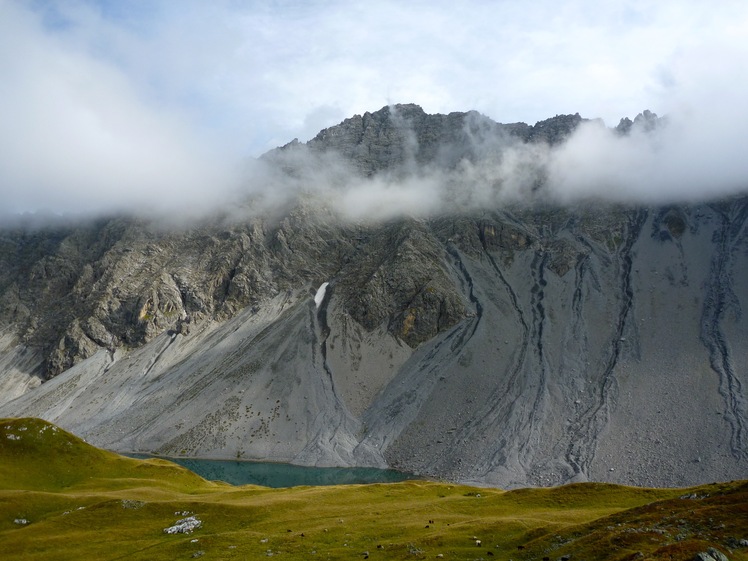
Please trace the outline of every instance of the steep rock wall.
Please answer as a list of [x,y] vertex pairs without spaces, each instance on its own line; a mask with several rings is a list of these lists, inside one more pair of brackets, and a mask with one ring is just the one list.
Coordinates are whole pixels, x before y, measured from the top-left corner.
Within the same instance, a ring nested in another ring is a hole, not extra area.
[[[97,444],[117,449],[228,458],[262,458],[316,465],[389,465],[432,476],[506,486],[555,484],[588,478],[646,485],[679,485],[742,476],[746,470],[743,288],[746,284],[746,200],[740,199],[720,204],[678,208],[505,211],[466,218],[397,223],[383,229],[357,231],[357,249],[312,282],[298,279],[302,287],[264,298],[228,320],[206,319],[187,331],[167,330],[137,349],[101,350],[38,388],[0,408],[1,415],[40,415],[75,431]],[[312,298],[323,280],[331,283],[319,307]]]

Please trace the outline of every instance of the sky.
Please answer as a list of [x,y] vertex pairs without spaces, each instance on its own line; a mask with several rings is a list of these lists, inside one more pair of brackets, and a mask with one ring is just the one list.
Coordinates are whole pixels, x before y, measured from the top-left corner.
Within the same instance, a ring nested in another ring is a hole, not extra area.
[[534,122],[559,114],[579,112],[585,118],[602,118],[609,127],[646,109],[673,117],[684,128],[657,154],[669,157],[662,166],[652,156],[587,132],[549,164],[572,191],[586,193],[612,181],[607,170],[611,165],[625,191],[635,178],[654,177],[665,198],[694,177],[708,177],[709,166],[723,166],[715,192],[728,192],[748,183],[748,168],[738,163],[748,139],[748,2],[728,0],[706,3],[692,0],[626,1],[388,1],[214,0],[0,0],[0,213],[46,210],[66,213],[146,208],[174,211],[205,206],[245,189],[252,158],[296,138],[303,141],[348,117],[397,103],[417,103],[429,113],[476,110],[499,122]]

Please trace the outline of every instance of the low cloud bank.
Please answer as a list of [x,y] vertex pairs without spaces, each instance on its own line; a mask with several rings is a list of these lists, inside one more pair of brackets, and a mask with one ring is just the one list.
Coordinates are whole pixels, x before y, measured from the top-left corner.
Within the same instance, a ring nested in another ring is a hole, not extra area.
[[[35,143],[44,154],[35,160],[22,148],[4,140],[2,178],[7,212],[46,209],[67,214],[138,213],[176,224],[218,213],[241,219],[253,215],[282,214],[301,197],[348,221],[378,221],[406,215],[420,217],[485,210],[510,205],[574,205],[588,203],[659,204],[701,202],[748,192],[748,160],[740,152],[748,143],[748,135],[724,120],[697,115],[673,115],[649,122],[641,118],[625,133],[598,120],[584,121],[562,142],[553,144],[484,131],[476,136],[466,118],[461,158],[454,159],[455,146],[448,146],[424,163],[416,137],[407,119],[399,123],[401,143],[391,147],[400,159],[393,165],[366,177],[348,155],[310,143],[281,148],[258,160],[232,161],[189,141],[190,134],[180,134],[179,123],[165,127],[163,118],[150,122],[147,114],[130,113],[125,99],[120,117],[106,124],[86,112],[49,118],[47,125],[26,133],[21,143]],[[68,127],[87,130],[68,140],[58,126],[61,117]]]
[[[696,203],[748,193],[748,159],[741,156],[742,146],[748,145],[748,132],[715,113],[673,115],[658,119],[655,115],[639,116],[629,128],[609,128],[601,120],[584,121],[562,142],[553,145],[543,141],[526,141],[504,134],[483,133],[477,136],[466,133],[461,137],[473,145],[465,150],[470,154],[455,163],[439,156],[426,163],[417,163],[419,148],[407,121],[402,122],[401,161],[394,167],[363,179],[350,160],[320,149],[312,143],[292,146],[274,153],[264,176],[257,175],[248,181],[260,192],[265,188],[279,201],[302,195],[316,199],[345,218],[353,220],[381,220],[403,215],[426,217],[440,214],[491,209],[507,205],[571,205],[591,203],[642,204]],[[468,118],[464,127],[471,128]]]
[[582,199],[597,199],[617,202],[647,204],[654,203],[698,202],[748,192],[748,160],[741,153],[748,140],[748,129],[740,130],[741,122],[727,123],[717,114],[679,115],[675,113],[651,131],[634,128],[629,135],[621,136],[595,123],[584,123],[568,141],[548,155],[548,190],[554,197],[563,202],[572,202]]
[[[652,87],[646,73],[617,70],[619,81],[590,67],[587,80],[571,73],[579,64],[536,73],[539,64],[552,59],[545,44],[526,61],[525,73],[508,75],[499,93],[489,71],[474,72],[463,60],[488,38],[503,36],[483,27],[486,18],[475,20],[486,34],[467,34],[460,56],[439,69],[438,82],[420,79],[413,69],[431,66],[405,61],[392,83],[414,82],[392,93],[438,108],[509,107],[541,91],[532,107],[590,107],[589,95],[605,101],[606,108],[625,99],[648,99],[668,109],[667,123],[652,130],[637,128],[622,136],[598,122],[583,123],[564,143],[520,142],[491,132],[491,127],[462,131],[467,148],[453,146],[422,166],[423,147],[408,130],[408,119],[401,119],[403,160],[399,167],[363,178],[351,160],[308,148],[295,150],[292,174],[244,157],[254,152],[244,137],[276,138],[291,130],[308,132],[345,112],[340,107],[364,107],[382,80],[376,74],[356,82],[351,75],[371,67],[346,60],[320,74],[321,60],[297,59],[300,48],[272,49],[278,36],[285,48],[292,33],[260,33],[269,22],[286,23],[282,9],[264,19],[255,13],[190,6],[113,10],[114,16],[96,2],[46,3],[0,2],[0,215],[29,212],[92,216],[122,212],[186,221],[214,213],[281,212],[299,196],[311,198],[349,220],[382,219],[405,214],[420,216],[485,209],[507,204],[573,204],[589,200],[645,204],[698,201],[744,193],[748,184],[748,111],[745,104],[746,16],[743,8],[718,14],[712,7],[690,19],[709,41],[693,36],[690,22],[677,35],[677,53],[661,47],[658,95],[640,98],[634,92]],[[320,10],[302,9],[291,30],[315,30],[314,39],[335,38],[347,46],[351,37],[326,30],[348,31],[375,42],[368,45],[380,60],[381,36],[362,34],[347,22],[358,13],[334,10],[309,26]],[[653,43],[669,26],[644,25],[635,18],[622,27],[614,17],[614,30],[647,30],[649,43],[636,34],[620,44],[623,60],[649,60]],[[423,15],[419,7],[403,12],[394,4],[399,13],[403,40],[413,38],[411,20],[420,22]],[[690,12],[673,2],[652,21],[667,22]],[[397,43],[382,64],[388,70],[400,63],[405,50]],[[269,113],[293,114],[281,120],[304,125],[270,127]],[[528,15],[525,4],[505,7],[519,19]],[[590,11],[581,9],[565,14],[571,25]],[[279,53],[287,58],[258,59],[253,67],[254,53]],[[577,52],[586,60],[590,43],[586,37]],[[587,22],[608,46],[610,35]],[[546,96],[551,84],[573,90],[554,90],[552,103]],[[631,57],[631,46],[647,45],[638,57]],[[499,61],[487,48],[483,64]],[[544,10],[539,9],[531,19],[545,23]],[[562,25],[564,40],[578,35]],[[249,48],[260,35],[271,42]],[[454,93],[429,103],[429,97],[449,91]],[[335,42],[322,52],[341,53]],[[459,96],[482,89],[478,98]],[[308,106],[307,95],[321,96]],[[524,28],[507,20],[508,29]]]

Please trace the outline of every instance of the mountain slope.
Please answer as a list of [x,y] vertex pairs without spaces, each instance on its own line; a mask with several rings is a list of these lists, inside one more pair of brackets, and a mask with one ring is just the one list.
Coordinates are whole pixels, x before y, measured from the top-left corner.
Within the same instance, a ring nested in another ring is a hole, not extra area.
[[686,489],[643,489],[595,483],[576,484],[552,489],[523,489],[510,492],[423,481],[388,484],[300,487],[273,489],[252,486],[234,487],[218,482],[209,482],[180,467],[164,460],[134,460],[96,449],[63,430],[38,419],[0,419],[0,533],[4,558],[24,560],[114,558],[158,560],[187,558],[250,559],[279,555],[293,559],[324,556],[330,559],[349,559],[353,556],[387,559],[435,558],[466,559],[489,556],[527,560],[550,558],[617,559],[643,558],[688,561],[695,559],[748,559],[746,481],[715,484]]
[[[2,257],[3,382],[9,399],[54,374],[49,381],[0,407],[0,415],[45,417],[103,447],[205,457],[270,459],[312,465],[387,465],[437,477],[499,486],[547,485],[589,479],[629,484],[681,486],[747,476],[746,323],[742,314],[748,280],[747,198],[669,207],[514,205],[376,222],[343,220],[318,197],[307,193],[277,217],[211,220],[174,230],[120,217],[79,226],[8,230],[3,234]],[[502,146],[560,142],[582,119],[564,115],[536,125],[499,125],[472,113],[430,116],[414,106],[400,106],[344,121],[304,145],[294,143],[265,157],[291,175],[301,175],[311,153],[352,163],[357,175],[408,175],[415,168],[458,170],[461,162],[496,156]],[[329,283],[319,304],[314,299],[324,282]]]

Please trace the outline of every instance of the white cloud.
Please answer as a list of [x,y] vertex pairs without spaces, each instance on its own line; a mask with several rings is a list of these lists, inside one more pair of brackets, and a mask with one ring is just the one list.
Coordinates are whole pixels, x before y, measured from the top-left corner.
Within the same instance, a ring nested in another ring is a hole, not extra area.
[[337,192],[327,192],[332,208],[341,215],[356,221],[380,221],[404,215],[427,217],[444,208],[442,184],[438,182],[438,178],[413,176],[395,182],[380,178],[352,182],[344,189]]
[[233,184],[231,163],[201,144],[185,119],[178,112],[144,99],[118,67],[100,61],[86,50],[47,34],[31,16],[6,2],[0,8],[0,32],[4,46],[0,50],[0,73],[5,77],[0,102],[0,191],[4,211],[22,211],[42,208],[67,212],[105,211],[123,208],[143,210],[183,209],[200,204],[206,204],[219,192],[226,194]]
[[[646,108],[672,116],[687,131],[665,150],[671,166],[637,161],[636,149],[608,139],[579,154],[587,144],[582,135],[557,157],[585,161],[590,173],[575,178],[578,193],[621,177],[623,170],[608,176],[598,162],[607,161],[613,166],[634,160],[662,177],[656,187],[671,195],[683,174],[698,178],[708,166],[721,165],[722,186],[743,181],[739,150],[748,118],[744,100],[748,95],[748,4],[734,0],[709,5],[694,1],[538,2],[469,0],[457,6],[444,0],[425,2],[261,1],[253,3],[168,1],[114,3],[94,0],[21,2],[12,0],[0,4],[0,120],[0,205],[9,210],[48,206],[55,210],[159,204],[168,206],[182,199],[189,207],[223,195],[232,183],[231,166],[243,156],[256,155],[298,136],[302,141],[346,117],[398,102],[416,102],[429,112],[477,110],[500,122],[533,122],[560,113],[580,112],[585,117],[603,117],[609,126]],[[601,153],[603,146],[619,152]]]

